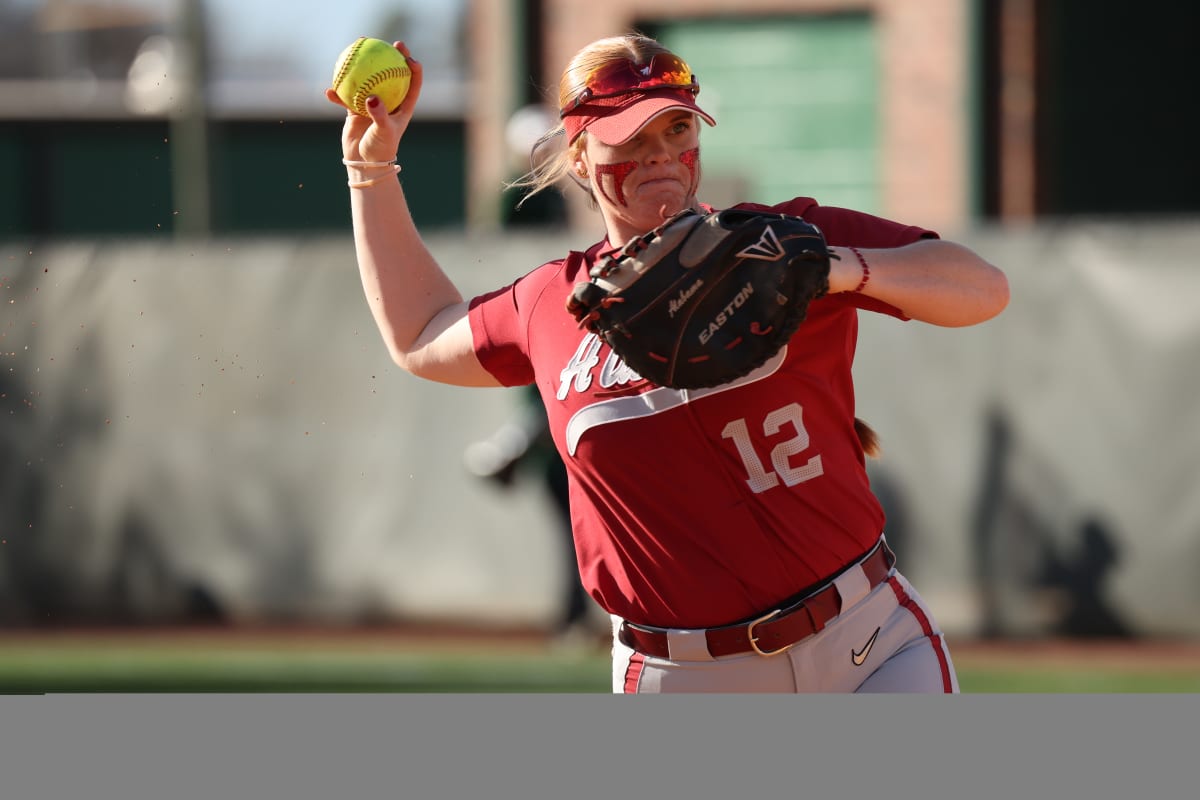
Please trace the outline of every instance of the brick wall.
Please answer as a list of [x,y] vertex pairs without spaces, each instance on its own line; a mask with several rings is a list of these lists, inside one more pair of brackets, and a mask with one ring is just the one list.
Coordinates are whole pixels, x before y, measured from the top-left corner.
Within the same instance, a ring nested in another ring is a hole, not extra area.
[[[970,175],[969,52],[971,19],[967,0],[742,0],[737,6],[738,13],[748,15],[866,12],[875,16],[880,41],[881,151],[884,189],[884,215],[945,230],[965,225],[970,213]],[[496,196],[507,163],[502,126],[513,107],[511,21],[494,0],[473,0],[471,9],[475,108],[469,123],[470,220],[483,228],[494,224]],[[730,12],[729,0],[544,0],[545,62],[550,73],[541,77],[542,85],[555,88],[561,68],[580,47],[595,39],[624,32],[643,22],[725,15]],[[571,192],[575,224],[595,229],[597,224],[582,202],[582,192]]]

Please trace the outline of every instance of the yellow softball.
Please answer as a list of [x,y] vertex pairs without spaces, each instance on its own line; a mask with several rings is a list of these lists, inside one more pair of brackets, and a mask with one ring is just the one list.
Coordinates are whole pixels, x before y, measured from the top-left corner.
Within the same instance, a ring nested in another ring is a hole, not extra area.
[[411,70],[404,56],[392,44],[376,38],[359,37],[341,53],[337,60],[333,74],[332,87],[339,98],[352,110],[359,115],[368,116],[365,104],[368,97],[373,94],[379,96],[390,113],[400,106],[408,92],[411,78]]

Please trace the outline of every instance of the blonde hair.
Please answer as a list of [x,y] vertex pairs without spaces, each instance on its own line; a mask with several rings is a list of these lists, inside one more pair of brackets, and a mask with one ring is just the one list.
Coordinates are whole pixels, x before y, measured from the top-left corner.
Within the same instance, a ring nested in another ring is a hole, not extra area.
[[[557,108],[563,108],[586,88],[587,81],[599,68],[612,61],[627,59],[641,65],[659,54],[674,54],[657,40],[636,31],[624,35],[599,39],[585,46],[570,60],[559,79]],[[545,145],[565,135],[564,125],[560,122],[535,142],[530,153],[531,170],[519,178],[505,184],[506,188],[520,188],[528,190],[518,203],[517,208],[535,194],[554,186],[564,177],[570,177],[587,192],[593,209],[598,207],[590,186],[577,177],[572,166],[585,144],[586,131],[570,145],[552,157],[539,160],[538,151]]]

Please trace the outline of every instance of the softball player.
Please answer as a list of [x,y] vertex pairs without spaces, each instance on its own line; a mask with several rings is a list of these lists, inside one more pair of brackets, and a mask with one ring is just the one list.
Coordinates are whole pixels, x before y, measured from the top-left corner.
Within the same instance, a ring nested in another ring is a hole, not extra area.
[[973,325],[997,315],[1009,301],[1005,275],[962,245],[942,240],[932,231],[798,198],[771,208],[818,224],[835,254],[827,296],[813,302],[797,333],[773,359],[744,378],[706,390],[674,390],[644,381],[565,311],[565,299],[598,259],[685,207],[701,208],[699,129],[716,121],[697,105],[698,83],[685,62],[650,38],[630,34],[586,45],[568,64],[558,85],[563,153],[532,171],[521,184],[539,192],[569,176],[588,192],[604,224],[606,237],[587,248],[547,262],[502,288],[466,301],[421,242],[393,164],[419,95],[424,70],[416,61],[409,96],[391,116],[376,102],[369,103],[370,119],[348,113],[342,134],[359,266],[366,297],[394,361],[418,377],[465,386],[536,385],[546,406],[553,437],[568,470],[576,553],[583,585],[613,620],[613,691],[619,692],[956,692],[957,682],[946,643],[926,605],[898,570],[883,535],[885,516],[869,485],[864,460],[874,447],[873,433],[856,418],[851,370],[860,310],[945,326]]

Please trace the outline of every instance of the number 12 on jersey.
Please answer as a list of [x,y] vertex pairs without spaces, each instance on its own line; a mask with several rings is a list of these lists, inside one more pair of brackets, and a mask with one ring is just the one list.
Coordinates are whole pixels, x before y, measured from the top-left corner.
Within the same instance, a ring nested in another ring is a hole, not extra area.
[[810,437],[803,423],[803,409],[798,403],[792,403],[767,414],[762,423],[763,433],[768,437],[775,437],[789,425],[794,431],[795,435],[775,445],[771,450],[770,457],[774,471],[769,471],[760,460],[752,442],[748,425],[743,417],[728,423],[722,431],[722,437],[732,440],[741,458],[748,475],[746,482],[754,493],[761,493],[778,485],[780,480],[789,487],[810,480],[823,474],[820,454],[815,455],[799,466],[793,466],[791,459],[809,448]]

